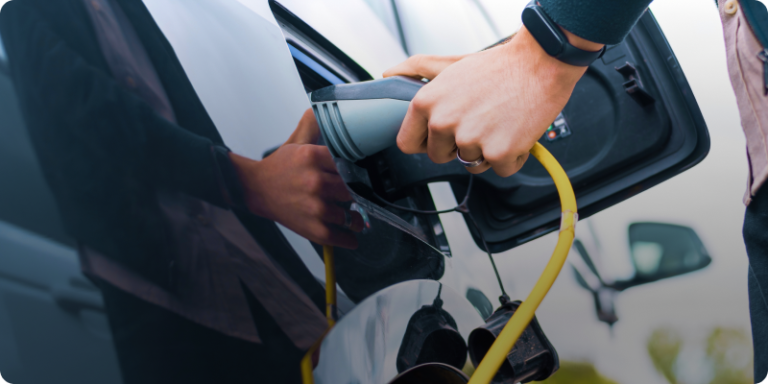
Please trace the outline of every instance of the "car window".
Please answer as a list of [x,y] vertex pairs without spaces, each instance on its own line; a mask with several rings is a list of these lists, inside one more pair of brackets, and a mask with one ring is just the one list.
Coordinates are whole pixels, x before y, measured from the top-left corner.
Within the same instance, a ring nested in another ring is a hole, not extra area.
[[0,220],[36,233],[65,244],[74,245],[74,241],[64,231],[53,196],[46,182],[30,141],[13,87],[7,71],[7,57],[0,38],[0,132],[3,138],[0,142],[0,178],[3,186],[0,190]]

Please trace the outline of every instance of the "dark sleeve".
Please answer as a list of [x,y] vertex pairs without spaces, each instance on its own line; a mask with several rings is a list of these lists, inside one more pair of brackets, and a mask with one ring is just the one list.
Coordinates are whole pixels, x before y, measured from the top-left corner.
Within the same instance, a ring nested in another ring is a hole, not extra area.
[[86,158],[90,163],[86,169],[78,173],[72,170],[67,176],[83,177],[82,183],[87,183],[88,172],[92,180],[109,172],[113,176],[133,177],[149,184],[171,188],[220,206],[227,206],[228,198],[221,174],[221,160],[217,161],[216,150],[211,140],[192,133],[170,122],[158,114],[140,98],[119,86],[109,74],[89,64],[54,33],[43,19],[27,3],[14,1],[6,4],[0,14],[0,29],[7,52],[12,77],[30,133],[37,148],[53,148],[53,153]]
[[538,0],[545,13],[556,23],[573,34],[593,42],[605,44],[618,44],[623,40],[650,4],[652,0]]

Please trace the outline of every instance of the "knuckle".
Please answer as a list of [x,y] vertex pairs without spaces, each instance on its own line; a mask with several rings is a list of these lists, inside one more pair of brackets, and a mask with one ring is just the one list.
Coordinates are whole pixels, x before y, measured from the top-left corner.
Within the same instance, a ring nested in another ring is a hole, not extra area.
[[420,112],[428,110],[430,106],[431,102],[429,98],[429,93],[425,92],[426,88],[423,87],[414,97],[411,102],[409,108],[411,110],[414,112]]
[[508,153],[505,149],[501,148],[489,148],[483,150],[483,156],[485,160],[496,166],[500,166],[504,163],[508,155]]
[[443,134],[450,133],[452,125],[448,122],[440,118],[434,117],[429,120],[427,124],[429,132],[434,133]]
[[305,181],[305,186],[310,194],[314,195],[320,193],[323,189],[323,185],[321,175],[313,172],[306,176]]
[[296,151],[296,154],[299,161],[304,164],[311,164],[314,160],[315,156],[315,152],[314,152],[312,147],[308,145],[300,145]]
[[317,218],[321,218],[324,214],[326,210],[323,202],[318,199],[313,199],[308,202],[307,205],[308,214],[313,217]]
[[456,133],[455,140],[456,146],[459,148],[480,147],[479,139],[475,135],[464,132],[467,130],[461,130]]

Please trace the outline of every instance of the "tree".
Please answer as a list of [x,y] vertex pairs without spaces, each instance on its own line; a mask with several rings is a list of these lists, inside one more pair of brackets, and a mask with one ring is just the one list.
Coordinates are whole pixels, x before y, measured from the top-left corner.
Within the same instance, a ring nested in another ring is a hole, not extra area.
[[682,346],[682,340],[676,332],[670,329],[664,328],[660,328],[653,331],[647,342],[647,349],[656,370],[664,376],[670,384],[678,384],[677,375],[675,369],[675,365]]
[[[712,330],[706,339],[705,357],[707,365],[711,370],[711,377],[708,381],[709,384],[749,384],[753,382],[751,341],[744,330],[733,328],[717,327]],[[664,376],[670,384],[690,384],[680,377],[677,364],[683,343],[682,338],[673,330],[665,328],[660,328],[653,331],[647,342],[647,349],[656,370]]]
[[751,341],[744,331],[739,329],[724,328],[718,327],[711,332],[707,339],[707,348],[706,353],[712,365],[714,374],[710,384],[733,384],[752,383],[753,375],[752,356]]
[[618,383],[603,376],[597,371],[593,364],[586,362],[582,362],[560,361],[560,369],[552,376],[546,380],[539,383],[548,384],[618,384]]

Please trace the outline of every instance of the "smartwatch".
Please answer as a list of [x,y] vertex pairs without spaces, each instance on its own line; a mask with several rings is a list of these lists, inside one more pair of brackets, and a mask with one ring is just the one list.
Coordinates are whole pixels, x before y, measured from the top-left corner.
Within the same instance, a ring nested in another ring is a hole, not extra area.
[[578,66],[588,66],[595,60],[601,57],[605,51],[605,47],[598,51],[588,51],[580,49],[570,44],[567,38],[556,24],[546,15],[541,7],[533,0],[524,9],[522,15],[522,21],[526,28],[537,41],[547,54],[567,64]]

